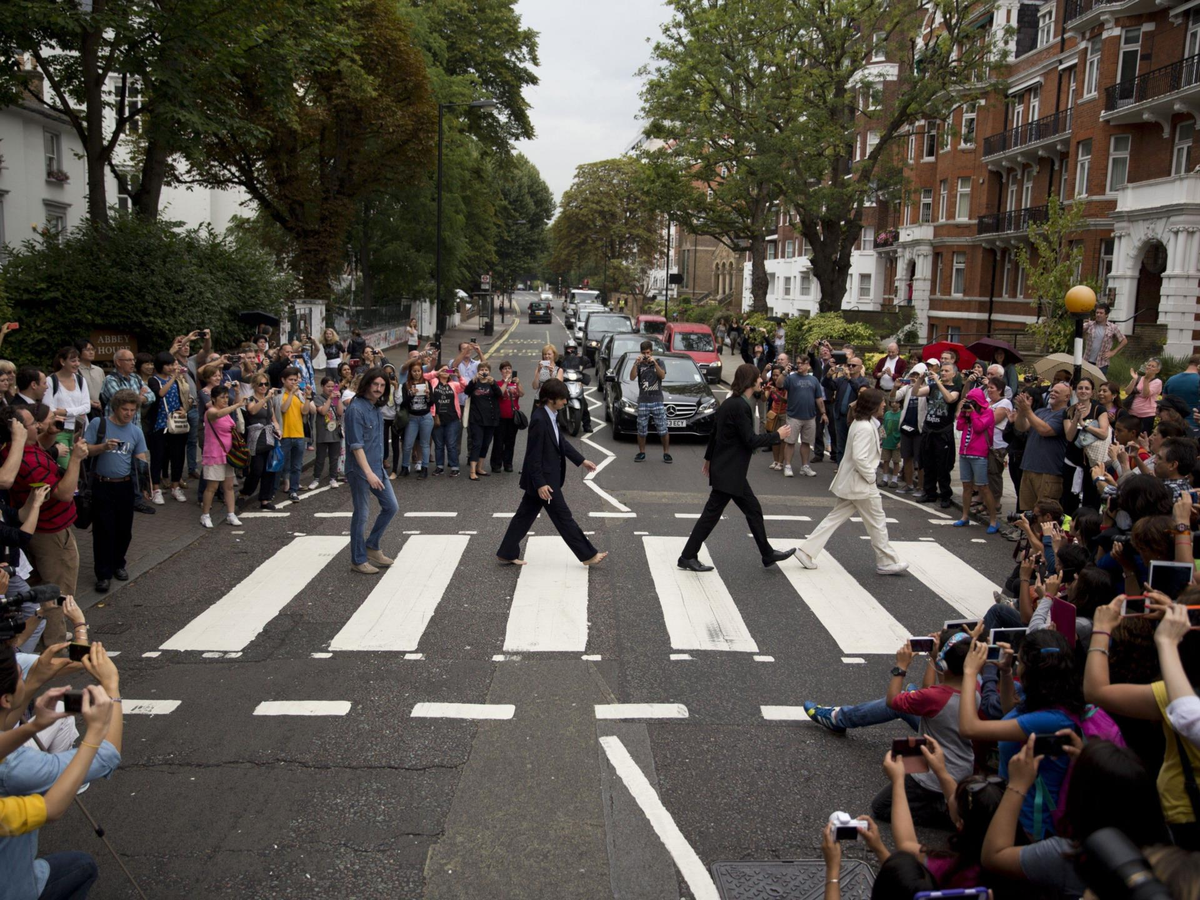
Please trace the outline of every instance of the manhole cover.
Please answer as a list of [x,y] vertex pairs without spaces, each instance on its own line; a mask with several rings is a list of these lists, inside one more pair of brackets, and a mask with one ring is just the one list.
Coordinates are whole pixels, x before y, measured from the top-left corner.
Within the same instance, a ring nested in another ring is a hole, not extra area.
[[92,634],[106,634],[117,635],[122,634],[130,630],[133,625],[130,623],[112,623],[100,625],[90,629]]
[[[712,872],[722,900],[819,900],[825,893],[825,865],[823,860],[774,860],[758,862],[717,862],[712,865]],[[841,896],[846,900],[869,900],[875,874],[868,865],[858,860],[843,860],[840,877]]]

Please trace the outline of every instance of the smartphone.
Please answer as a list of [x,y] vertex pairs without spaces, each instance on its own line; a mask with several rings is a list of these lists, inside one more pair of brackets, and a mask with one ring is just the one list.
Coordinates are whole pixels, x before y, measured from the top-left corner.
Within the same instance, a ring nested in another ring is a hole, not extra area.
[[64,710],[69,713],[82,713],[82,702],[83,696],[82,692],[67,692],[62,697],[62,701],[64,706]]
[[1144,595],[1138,595],[1134,596],[1127,596],[1122,605],[1121,612],[1122,616],[1141,616],[1145,614],[1146,610],[1146,599]]
[[1150,588],[1161,592],[1174,601],[1191,582],[1194,572],[1194,564],[1163,561],[1154,560],[1150,564],[1149,584]]
[[999,662],[1002,656],[1003,650],[1004,649],[997,644],[988,644],[987,648],[985,661],[992,662]]
[[934,638],[926,636],[910,636],[909,643],[914,653],[929,653],[934,650],[935,642]]
[[980,621],[979,619],[962,619],[960,620],[945,620],[943,627],[944,630],[951,630],[972,631],[977,627]]
[[990,642],[994,644],[1003,643],[1009,644],[1014,653],[1018,652],[1026,634],[1028,631],[1028,627],[1012,627],[1008,628],[995,628],[990,631]]
[[903,760],[906,773],[913,774],[929,771],[928,764],[920,749],[927,744],[926,737],[921,737],[893,739],[892,754]]
[[73,440],[77,442],[83,439],[87,422],[81,416],[76,418],[73,429]]
[[1200,606],[1190,605],[1187,608],[1189,623],[1193,629],[1200,629]]
[[46,482],[34,482],[36,483],[31,483],[27,486],[32,489],[40,488],[46,486]]
[[913,895],[913,900],[941,900],[941,898],[987,898],[991,889],[986,887],[973,887],[969,888],[950,889],[918,892]]
[[65,595],[60,594],[55,601],[56,605],[62,606],[66,599]]
[[90,651],[90,644],[73,642],[68,646],[69,660],[77,662],[81,661],[89,655]]
[[1065,748],[1070,745],[1069,735],[1039,734],[1034,736],[1034,756],[1041,755],[1056,758],[1064,756],[1066,752]]
[[6,323],[6,330],[10,331],[14,331],[19,330],[20,326],[19,323],[14,321]]
[[1192,535],[1193,559],[1200,559],[1200,531],[1194,531]]

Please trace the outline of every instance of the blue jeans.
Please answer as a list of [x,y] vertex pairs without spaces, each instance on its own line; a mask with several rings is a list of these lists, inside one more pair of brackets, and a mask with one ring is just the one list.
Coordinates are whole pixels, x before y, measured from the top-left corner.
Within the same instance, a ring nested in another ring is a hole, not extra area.
[[194,406],[187,412],[187,418],[189,425],[186,452],[188,472],[199,471],[197,464],[200,417],[198,406]]
[[50,865],[50,873],[45,887],[40,895],[38,900],[85,900],[99,875],[98,866],[92,857],[87,853],[75,851],[51,854],[41,859]]
[[421,454],[421,467],[427,469],[430,461],[430,440],[433,429],[433,414],[426,414],[419,416],[411,416],[405,428],[402,458],[401,462],[403,468],[407,468],[411,458],[414,439],[419,439]]
[[443,461],[450,468],[455,470],[459,468],[459,443],[461,431],[461,419],[454,419],[434,428],[433,435],[435,447],[435,459],[437,467],[443,467]]
[[298,438],[281,438],[281,444],[284,456],[283,466],[280,472],[281,477],[285,475],[289,478],[289,493],[295,493],[301,491],[301,475],[306,444],[306,438],[300,437]]
[[[382,469],[374,474],[382,480],[382,488],[378,490],[371,488],[365,476],[354,459],[350,457],[347,461],[347,473],[352,496],[353,510],[351,520],[351,544],[352,564],[357,565],[367,562],[367,549],[380,549],[381,538],[398,510],[398,505],[391,484]],[[369,535],[363,539],[369,511],[369,499],[373,493],[381,508]]]
[[897,711],[887,705],[886,697],[861,704],[840,707],[836,720],[838,725],[848,728],[865,727],[903,719],[915,732],[919,725],[919,717],[909,714]]

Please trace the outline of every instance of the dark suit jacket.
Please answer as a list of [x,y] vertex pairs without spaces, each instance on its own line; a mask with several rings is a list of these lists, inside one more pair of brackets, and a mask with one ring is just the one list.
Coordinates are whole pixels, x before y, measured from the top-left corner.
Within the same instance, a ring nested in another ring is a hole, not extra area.
[[776,444],[780,440],[776,433],[755,434],[753,416],[750,405],[739,395],[730,395],[719,408],[716,414],[714,426],[704,457],[710,464],[710,486],[714,489],[731,495],[740,496],[749,492],[747,473],[753,454],[758,449]]
[[558,442],[555,442],[555,431],[549,417],[553,414],[545,407],[535,406],[530,418],[527,434],[526,452],[521,474],[520,487],[528,493],[535,493],[543,486],[548,485],[557,491],[561,490],[565,477],[567,459],[579,467],[585,459],[560,430]]

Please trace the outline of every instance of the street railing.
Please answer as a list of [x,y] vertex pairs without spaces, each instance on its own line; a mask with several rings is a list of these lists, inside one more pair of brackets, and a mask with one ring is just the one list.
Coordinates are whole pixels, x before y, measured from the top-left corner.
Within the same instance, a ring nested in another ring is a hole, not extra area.
[[977,235],[1001,234],[1026,231],[1030,225],[1045,222],[1048,217],[1048,205],[1041,205],[981,216],[977,221]]
[[1106,89],[1104,112],[1112,112],[1139,103],[1173,93],[1180,90],[1200,84],[1200,53],[1148,72],[1135,78],[1119,82]]
[[1011,151],[1058,135],[1071,132],[1073,109],[1069,108],[1043,117],[1015,128],[1008,129],[988,137],[983,141],[983,154],[984,158]]

